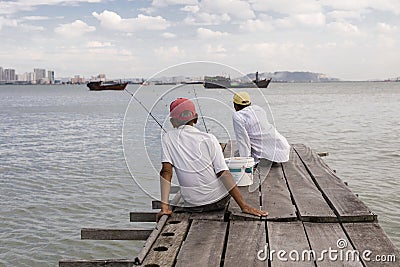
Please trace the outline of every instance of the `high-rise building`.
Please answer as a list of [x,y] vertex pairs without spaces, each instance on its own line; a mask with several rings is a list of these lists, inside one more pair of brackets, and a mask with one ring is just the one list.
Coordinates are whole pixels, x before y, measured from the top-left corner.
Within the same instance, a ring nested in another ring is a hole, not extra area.
[[3,78],[4,75],[3,73],[3,69],[1,66],[0,68],[0,81],[3,81],[4,80],[4,76]]
[[16,79],[15,69],[4,69],[4,80],[7,81],[15,81]]
[[36,82],[39,83],[44,83],[46,76],[46,71],[45,69],[41,69],[35,68],[34,71],[36,79]]
[[48,80],[50,84],[54,84],[55,80],[55,76],[54,71],[50,71],[49,69],[48,74]]

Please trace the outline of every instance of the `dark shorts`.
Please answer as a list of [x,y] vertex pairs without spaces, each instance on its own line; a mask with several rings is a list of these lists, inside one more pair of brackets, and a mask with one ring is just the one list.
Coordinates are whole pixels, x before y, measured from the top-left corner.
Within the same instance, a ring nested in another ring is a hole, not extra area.
[[230,200],[231,197],[229,193],[227,196],[216,202],[204,205],[192,207],[181,207],[177,208],[176,212],[203,212],[216,211],[225,209]]

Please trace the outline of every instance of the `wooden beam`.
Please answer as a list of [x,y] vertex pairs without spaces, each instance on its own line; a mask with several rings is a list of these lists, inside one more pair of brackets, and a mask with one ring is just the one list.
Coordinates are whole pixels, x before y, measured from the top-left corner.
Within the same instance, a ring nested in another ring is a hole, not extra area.
[[292,147],[290,153],[290,161],[282,163],[285,177],[300,217],[301,221],[322,222],[337,222],[338,220],[334,212],[331,208],[307,171],[298,155]]
[[[363,267],[359,257],[356,255],[352,256],[349,251],[353,251],[355,249],[349,241],[344,231],[339,223],[312,223],[304,222],[304,225],[311,248],[315,253],[317,264],[317,266],[336,267]],[[336,261],[333,257],[329,258],[328,254],[323,255],[323,251],[331,249],[338,251],[337,255],[338,259]],[[344,257],[338,257],[341,253]]]
[[[164,227],[169,217],[167,215],[163,215],[159,220],[156,226],[153,230],[149,237],[146,241],[142,249],[134,261],[136,265],[141,265],[146,256],[148,255],[150,251],[157,239]],[[176,204],[182,200],[180,193],[177,193],[173,199],[172,199],[171,203],[176,205]]]
[[189,227],[189,214],[183,213],[173,213],[168,219],[161,232],[158,237],[152,245],[144,259],[141,265],[148,266],[174,266],[176,259],[178,253],[180,249]]
[[125,259],[116,259],[96,260],[75,260],[63,259],[59,261],[59,267],[130,267],[134,266],[134,261]]
[[377,220],[377,216],[371,212],[368,208],[346,185],[323,161],[317,154],[308,147],[301,145],[293,145],[294,149],[300,157],[315,183],[322,193],[328,204],[334,209],[336,214],[338,215],[341,222],[372,222]]
[[157,212],[130,212],[130,222],[156,222],[156,216]]
[[[296,221],[292,222],[267,222],[268,234],[268,239],[270,247],[269,252],[272,254],[270,259],[271,267],[303,267],[310,266],[315,267],[313,259],[305,261],[297,261],[290,259],[290,255],[289,255],[291,251],[296,251],[300,253],[304,251],[309,251],[310,247],[307,238],[302,222]],[[279,251],[286,251],[286,255],[279,255]]]
[[329,153],[327,152],[319,152],[316,154],[320,157],[324,157],[329,156]]
[[226,235],[228,222],[214,221],[194,220],[191,225],[185,241],[181,249],[175,266],[179,267],[192,266],[220,266],[224,247],[225,235]]
[[[376,267],[374,266],[390,267],[399,266],[400,256],[400,249],[395,246],[388,237],[384,231],[379,225],[378,223],[344,223],[343,225],[345,230],[353,243],[355,248],[358,252],[363,253],[367,250],[371,252],[369,255],[365,255],[371,260],[363,260],[366,267]],[[382,261],[383,257],[385,257],[386,261]]]
[[[269,214],[266,220],[277,221],[292,221],[297,220],[296,209],[292,202],[292,200],[284,177],[282,168],[280,164],[276,166],[270,167],[265,164],[263,166],[263,159],[258,166],[259,170],[261,174],[268,173],[266,178],[262,186],[262,195],[263,207]],[[254,178],[256,182],[258,180],[257,171]],[[264,170],[265,167],[268,170]]]
[[224,266],[257,266],[264,267],[268,265],[268,260],[263,261],[257,257],[258,251],[263,250],[266,244],[266,233],[265,222],[257,221],[230,221],[229,234],[224,262]]
[[111,229],[89,228],[82,228],[81,231],[81,239],[98,240],[146,240],[154,229]]

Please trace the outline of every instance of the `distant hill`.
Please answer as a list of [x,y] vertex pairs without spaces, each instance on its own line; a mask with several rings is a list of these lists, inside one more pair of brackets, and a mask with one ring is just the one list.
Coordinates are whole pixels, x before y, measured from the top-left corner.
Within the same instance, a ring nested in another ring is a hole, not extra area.
[[[339,81],[339,79],[326,76],[325,74],[309,72],[299,72],[279,71],[277,72],[271,72],[259,73],[259,79],[270,78],[272,78],[273,83],[274,82],[326,82]],[[255,78],[255,73],[251,73],[246,75],[252,80],[256,79]]]

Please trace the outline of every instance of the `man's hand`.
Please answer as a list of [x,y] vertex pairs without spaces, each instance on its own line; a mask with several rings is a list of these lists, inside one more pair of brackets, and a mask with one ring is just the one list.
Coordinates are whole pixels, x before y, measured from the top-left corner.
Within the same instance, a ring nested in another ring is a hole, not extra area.
[[247,205],[246,205],[242,208],[242,212],[245,213],[257,216],[267,216],[268,214],[268,212],[267,211],[263,211],[252,207]]
[[172,211],[168,209],[161,209],[163,210],[159,210],[161,211],[157,213],[156,218],[156,222],[158,222],[160,218],[164,215],[168,215],[168,216],[172,214]]

